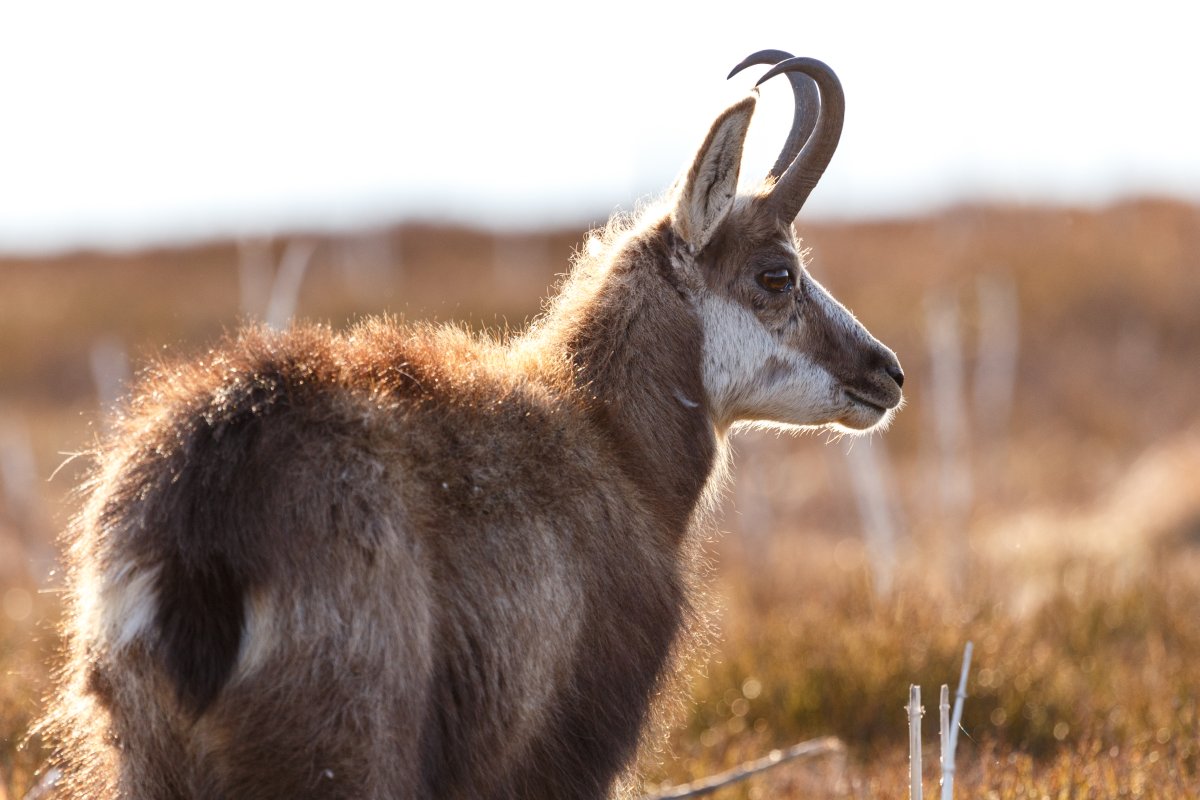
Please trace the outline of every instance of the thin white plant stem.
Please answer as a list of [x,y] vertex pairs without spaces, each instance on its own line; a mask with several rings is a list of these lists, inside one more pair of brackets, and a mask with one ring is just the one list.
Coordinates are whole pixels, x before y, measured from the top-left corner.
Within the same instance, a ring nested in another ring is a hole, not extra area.
[[921,719],[924,711],[921,705],[920,686],[910,684],[910,695],[908,707],[910,742],[909,740],[910,760],[910,800],[922,800],[922,765],[921,742]]
[[958,733],[960,729],[963,703],[966,697],[966,685],[973,649],[973,643],[969,641],[965,644],[962,668],[954,704],[949,735],[948,753],[943,758],[943,777],[942,796],[943,800],[951,800],[953,793],[953,788],[955,772],[955,761]]
[[942,684],[940,691],[939,716],[940,727],[941,767],[941,794],[942,800],[951,800],[952,796],[953,769],[953,763],[950,753],[950,713],[949,688],[948,684]]

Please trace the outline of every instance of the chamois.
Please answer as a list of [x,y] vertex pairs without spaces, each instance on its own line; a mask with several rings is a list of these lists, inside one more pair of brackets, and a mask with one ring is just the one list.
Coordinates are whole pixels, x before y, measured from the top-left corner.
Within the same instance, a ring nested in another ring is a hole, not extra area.
[[798,104],[793,129],[769,178],[750,194],[736,193],[743,145],[758,89],[717,116],[692,163],[660,204],[593,234],[546,312],[523,333],[500,337],[376,318],[338,334],[322,326],[243,330],[195,362],[157,366],[144,375],[112,433],[98,449],[81,511],[71,527],[67,661],[48,727],[61,741],[69,797],[193,800],[432,798],[604,798],[621,792],[655,699],[693,622],[696,539],[725,466],[727,432],[742,422],[864,431],[886,423],[902,400],[898,359],[807,273],[791,224],[839,142],[844,106],[840,83],[825,63],[766,50],[738,65],[775,64],[761,80],[787,72]]

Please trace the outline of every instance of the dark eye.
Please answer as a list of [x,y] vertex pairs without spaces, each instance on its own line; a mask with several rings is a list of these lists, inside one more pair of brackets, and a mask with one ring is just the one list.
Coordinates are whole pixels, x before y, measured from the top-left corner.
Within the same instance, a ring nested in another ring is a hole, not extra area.
[[760,272],[757,277],[757,281],[760,286],[770,292],[781,293],[790,291],[794,286],[794,277],[790,269],[780,268]]

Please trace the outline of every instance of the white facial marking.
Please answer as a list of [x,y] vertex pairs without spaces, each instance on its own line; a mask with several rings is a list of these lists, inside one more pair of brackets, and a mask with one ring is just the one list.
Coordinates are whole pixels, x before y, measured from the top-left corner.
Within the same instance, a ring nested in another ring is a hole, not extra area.
[[832,375],[798,350],[785,344],[767,330],[752,312],[730,300],[706,293],[699,304],[704,330],[703,379],[713,411],[714,423],[723,428],[739,421],[762,421],[801,426],[826,424],[835,420],[844,409],[843,394]]

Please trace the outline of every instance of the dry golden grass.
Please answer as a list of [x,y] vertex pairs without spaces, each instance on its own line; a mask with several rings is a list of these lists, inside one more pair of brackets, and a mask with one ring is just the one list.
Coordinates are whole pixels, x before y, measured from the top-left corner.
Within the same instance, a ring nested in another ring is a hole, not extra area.
[[[748,575],[739,563],[721,579],[726,599],[719,652],[694,687],[694,706],[672,744],[673,757],[655,778],[682,782],[805,738],[834,733],[850,745],[849,760],[832,776],[822,767],[823,795],[902,796],[906,786],[904,702],[910,682],[923,685],[925,702],[926,776],[936,776],[936,691],[941,683],[955,684],[964,642],[973,640],[975,652],[958,754],[960,796],[1022,797],[1035,786],[1039,797],[1083,781],[1101,780],[1092,796],[1139,796],[1139,784],[1157,789],[1159,796],[1190,796],[1182,789],[1200,786],[1200,624],[1194,612],[1200,599],[1200,553],[1178,540],[1156,544],[1132,565],[1077,557],[1065,546],[1053,564],[999,566],[974,560],[960,589],[918,564],[908,564],[890,597],[875,596],[861,549],[846,549],[832,560],[812,538],[801,537]],[[761,779],[771,797],[793,796],[770,777]],[[807,778],[806,797],[817,788],[803,765],[779,770]],[[1039,596],[1029,601],[1031,571]]]
[[[960,797],[1197,797],[1200,784],[1200,485],[1200,208],[1149,200],[1098,211],[966,208],[922,219],[804,227],[817,276],[902,356],[910,404],[884,438],[899,537],[892,590],[877,591],[880,559],[864,540],[842,442],[752,435],[739,439],[735,479],[721,524],[728,533],[713,545],[717,634],[708,667],[697,671],[664,760],[647,768],[651,783],[692,779],[807,737],[836,734],[849,745],[846,757],[783,767],[716,797],[902,797],[906,792],[904,703],[909,682],[921,683],[930,712],[940,683],[954,683],[964,641],[977,645],[958,757]],[[128,255],[87,254],[0,263],[0,448],[28,435],[36,473],[32,494],[16,499],[0,485],[0,800],[22,797],[45,756],[44,742],[26,737],[47,682],[56,607],[48,544],[67,519],[78,463],[46,480],[68,451],[85,447],[102,421],[87,359],[101,336],[120,343],[135,362],[198,351],[240,319],[236,246],[228,243]],[[565,264],[582,231],[511,235],[413,225],[360,235],[322,238],[300,296],[299,314],[340,324],[366,312],[465,320],[472,325],[523,324]],[[973,475],[971,500],[957,511],[943,503],[932,427],[945,410],[935,406],[926,333],[929,308],[958,301],[968,384],[989,341],[977,288],[982,275],[1013,288],[1018,302],[1020,354],[1011,418],[998,425],[969,390],[963,395],[968,435],[959,466]],[[932,754],[937,715],[926,713],[926,755]]]

